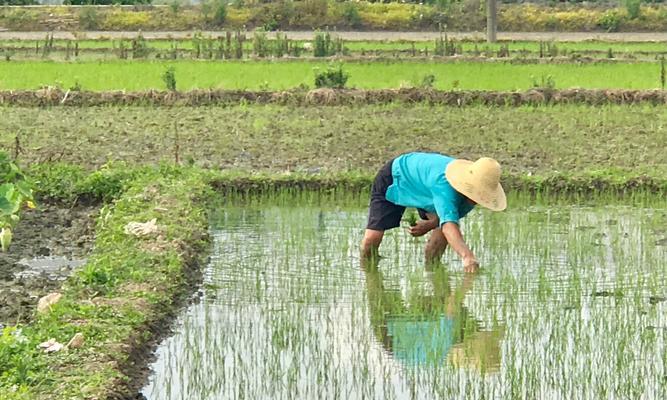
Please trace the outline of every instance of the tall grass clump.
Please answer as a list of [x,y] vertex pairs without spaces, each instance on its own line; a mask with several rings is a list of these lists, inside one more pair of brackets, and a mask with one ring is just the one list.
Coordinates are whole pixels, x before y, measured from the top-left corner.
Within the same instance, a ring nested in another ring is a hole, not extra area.
[[320,72],[316,72],[315,81],[315,88],[329,88],[340,89],[344,88],[346,84],[349,77],[349,74],[344,71],[341,66],[335,67],[330,66],[324,71]]
[[643,0],[624,0],[623,3],[628,13],[629,18],[632,19],[636,19],[640,17],[641,11],[641,1]]
[[175,69],[173,66],[169,66],[162,75],[162,79],[168,91],[176,91],[176,84]]
[[266,57],[270,54],[271,50],[270,47],[270,43],[264,30],[258,30],[254,33],[253,40],[253,51],[254,55],[261,58]]
[[316,57],[325,57],[332,56],[338,54],[342,54],[344,51],[343,40],[340,38],[332,38],[329,32],[317,32],[315,36],[313,48],[313,55]]

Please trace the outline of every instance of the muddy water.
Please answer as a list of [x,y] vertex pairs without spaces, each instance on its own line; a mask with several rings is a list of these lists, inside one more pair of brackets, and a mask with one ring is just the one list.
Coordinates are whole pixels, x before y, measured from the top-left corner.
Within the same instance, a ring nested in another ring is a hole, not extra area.
[[424,239],[413,239],[400,229],[388,233],[380,251],[384,257],[376,268],[361,268],[356,253],[366,210],[299,207],[226,208],[213,219],[214,250],[205,274],[201,300],[183,312],[174,335],[160,345],[150,381],[142,392],[149,399],[343,399],[535,398],[568,399],[627,398],[659,399],[667,397],[667,245],[667,207],[650,209],[623,207],[519,207],[503,213],[475,211],[461,224],[468,241],[476,251],[483,268],[477,275],[463,275],[459,260],[447,251],[440,266],[425,267],[422,262]]
[[0,326],[13,324],[26,321],[30,318],[39,298],[48,293],[59,288],[63,281],[72,271],[83,263],[93,244],[95,219],[97,214],[97,208],[78,206],[73,208],[41,205],[38,210],[26,210],[22,215],[22,219],[16,227],[12,244],[8,252],[0,254]]

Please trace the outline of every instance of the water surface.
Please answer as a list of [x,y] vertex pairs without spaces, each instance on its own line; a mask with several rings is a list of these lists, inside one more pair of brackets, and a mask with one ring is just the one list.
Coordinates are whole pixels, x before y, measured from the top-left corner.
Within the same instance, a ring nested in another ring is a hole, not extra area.
[[376,268],[361,268],[356,252],[367,214],[363,208],[255,206],[223,208],[212,218],[213,253],[205,274],[202,300],[186,309],[180,318],[176,333],[159,347],[153,375],[142,393],[149,399],[433,399],[446,398],[659,399],[667,397],[667,291],[665,287],[667,251],[667,210],[616,206],[598,207],[517,207],[501,214],[476,210],[463,220],[462,229],[484,268],[476,275],[463,274],[459,259],[447,250],[441,266],[429,267],[422,263],[424,239],[413,239],[402,229],[388,233],[380,251],[384,257]]

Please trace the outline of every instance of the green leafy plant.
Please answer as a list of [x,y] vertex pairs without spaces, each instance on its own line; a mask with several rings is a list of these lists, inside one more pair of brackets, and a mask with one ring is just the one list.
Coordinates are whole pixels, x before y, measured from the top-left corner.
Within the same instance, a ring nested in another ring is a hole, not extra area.
[[642,0],[624,0],[624,5],[628,13],[629,18],[631,19],[635,19],[639,17],[641,13],[641,4]]
[[217,26],[222,26],[226,20],[227,14],[227,10],[225,2],[221,0],[214,1],[213,10],[214,10],[213,17],[213,23]]
[[344,88],[349,77],[349,74],[344,71],[340,66],[336,68],[331,66],[330,66],[324,71],[320,72],[316,72],[315,81],[315,88],[333,88],[340,89]]
[[602,15],[599,20],[597,24],[602,28],[609,32],[615,32],[619,30],[619,28],[623,22],[624,18],[625,17],[615,10],[609,10]]
[[171,91],[176,91],[176,83],[175,70],[173,66],[169,67],[168,67],[162,75],[162,79],[165,84],[167,89]]
[[31,370],[35,366],[31,364],[32,358],[28,350],[29,342],[27,337],[23,335],[22,331],[15,327],[6,327],[0,330],[0,378],[6,382],[16,385],[20,385],[26,383],[29,378]]
[[532,84],[533,88],[548,89],[555,89],[556,85],[555,78],[551,75],[541,75],[539,82],[536,77],[532,76]]
[[79,25],[81,29],[88,30],[95,30],[100,28],[101,18],[95,8],[91,6],[82,7],[79,13]]
[[420,88],[433,88],[435,84],[436,79],[435,75],[431,74],[426,74],[428,75],[423,76],[421,81],[419,85]]
[[406,222],[412,227],[417,225],[417,214],[413,211],[408,211],[410,212],[406,212],[405,217],[402,219]]
[[354,28],[359,28],[362,24],[362,20],[357,8],[356,4],[347,1],[343,7],[342,17],[344,22],[350,26]]
[[254,34],[253,39],[253,53],[258,57],[263,58],[268,56],[270,51],[269,45],[269,41],[267,35],[265,31],[259,28]]
[[327,32],[321,32],[317,31],[315,35],[313,49],[313,55],[316,57],[324,57],[333,56],[337,54],[343,54],[346,50],[343,44],[343,40],[338,37],[334,38]]
[[0,246],[3,251],[7,251],[12,241],[12,230],[16,223],[20,220],[19,213],[21,207],[25,205],[31,208],[35,207],[33,195],[32,185],[19,168],[9,157],[6,152],[0,152]]

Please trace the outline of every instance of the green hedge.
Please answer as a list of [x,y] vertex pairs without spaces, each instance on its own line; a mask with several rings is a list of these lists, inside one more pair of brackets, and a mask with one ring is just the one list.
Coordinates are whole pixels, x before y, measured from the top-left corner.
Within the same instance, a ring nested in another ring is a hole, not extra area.
[[[405,31],[446,29],[452,31],[483,31],[487,22],[482,0],[473,0],[462,2],[445,2],[441,5],[405,3],[338,2],[330,0],[281,1],[243,6],[228,4],[221,0],[208,0],[200,6],[183,6],[176,2],[167,6],[115,7],[62,7],[8,8],[0,9],[0,28],[20,31],[61,30],[175,30],[263,28],[267,30],[339,29],[344,30],[390,30]],[[499,8],[498,28],[502,31],[650,31],[661,32],[667,30],[667,5],[640,5],[637,0],[630,0],[621,6],[569,4],[548,5],[528,4],[501,4]],[[76,2],[84,2],[88,0],[70,0]]]

